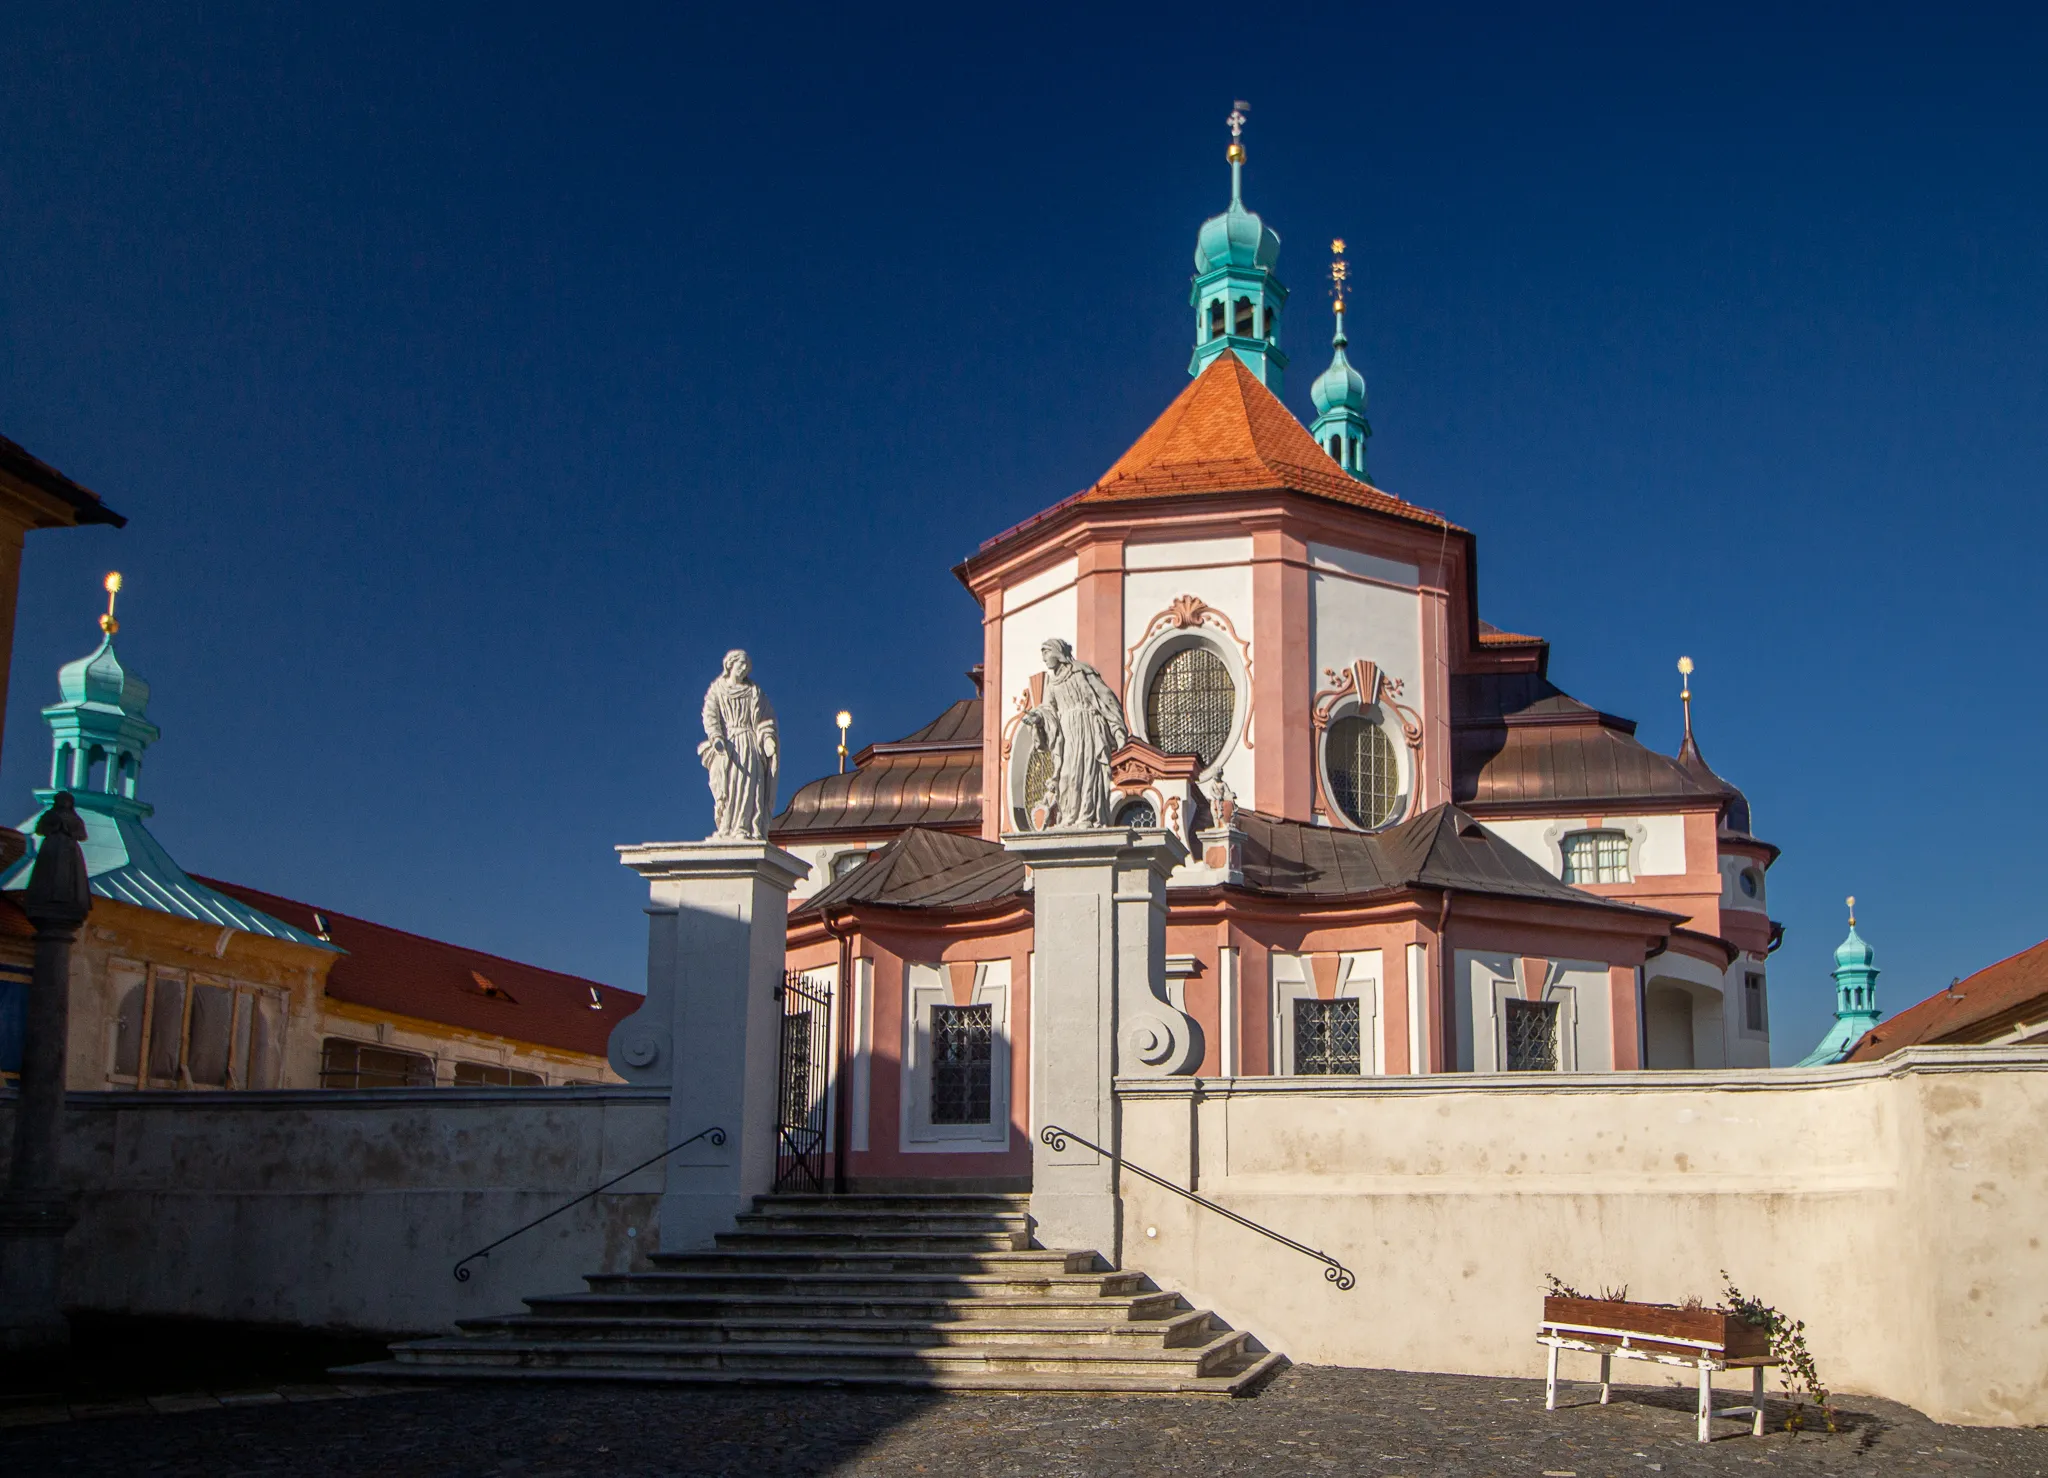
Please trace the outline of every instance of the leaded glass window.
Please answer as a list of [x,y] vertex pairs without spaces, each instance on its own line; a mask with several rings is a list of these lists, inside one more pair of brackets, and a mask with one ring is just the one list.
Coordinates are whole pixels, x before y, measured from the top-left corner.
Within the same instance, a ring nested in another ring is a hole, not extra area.
[[989,1005],[932,1007],[931,1054],[931,1122],[935,1125],[987,1124],[991,1122],[991,1095],[993,1007]]
[[1043,801],[1049,803],[1048,792],[1053,783],[1055,773],[1052,752],[1032,734],[1030,739],[1031,747],[1025,762],[1021,811],[1027,824],[1032,808]]
[[1294,1003],[1294,1073],[1302,1075],[1357,1074],[1360,1070],[1360,1002],[1355,998],[1334,999],[1298,998]]
[[1231,736],[1237,691],[1225,663],[1209,645],[1199,644],[1177,650],[1161,663],[1151,679],[1146,698],[1147,736],[1152,744],[1167,754],[1195,754],[1205,768],[1216,763]]
[[1621,831],[1580,831],[1565,837],[1561,843],[1564,863],[1564,881],[1574,884],[1595,883],[1627,883],[1631,881],[1628,838]]
[[1398,766],[1393,746],[1381,724],[1362,713],[1351,712],[1330,723],[1325,740],[1325,762],[1333,803],[1351,824],[1370,830],[1383,826],[1392,819],[1399,792]]
[[1116,814],[1116,825],[1135,828],[1155,828],[1158,824],[1157,814],[1151,802],[1141,799],[1126,802]]
[[1504,1069],[1508,1071],[1556,1071],[1559,1065],[1557,1033],[1559,1006],[1558,1002],[1537,1002],[1510,999],[1503,1001],[1505,1036]]

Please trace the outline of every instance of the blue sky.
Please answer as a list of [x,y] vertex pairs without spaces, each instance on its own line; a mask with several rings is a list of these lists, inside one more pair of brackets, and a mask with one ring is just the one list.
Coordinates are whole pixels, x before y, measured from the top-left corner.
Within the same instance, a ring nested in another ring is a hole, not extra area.
[[2043,623],[2041,469],[2048,464],[2047,23],[2022,7],[1366,7],[947,10],[359,5],[302,11],[211,1],[171,6],[20,5],[0,61],[0,429],[106,495],[129,529],[35,536],[26,560],[0,792],[28,813],[56,665],[90,648],[103,571],[125,571],[122,643],[165,733],[143,773],[158,835],[187,867],[627,986],[644,967],[641,895],[611,845],[707,830],[694,710],[723,650],[744,643],[782,713],[791,783],[832,765],[834,709],[853,709],[858,743],[904,733],[965,692],[979,623],[948,569],[985,537],[1090,482],[1184,384],[1193,233],[1227,198],[1222,114],[1252,99],[1246,198],[1282,235],[1296,411],[1325,353],[1324,243],[1344,235],[1355,269],[1350,355],[1371,384],[1374,480],[1478,531],[1484,614],[1554,641],[1552,677],[1669,752],[1678,742],[1675,657],[1693,655],[1699,740],[1785,853],[1769,884],[1787,938],[1772,972],[1778,1057],[1803,1054],[1831,1011],[1830,956],[1852,891],[1892,1009],[2040,938],[2043,686],[2026,654]]

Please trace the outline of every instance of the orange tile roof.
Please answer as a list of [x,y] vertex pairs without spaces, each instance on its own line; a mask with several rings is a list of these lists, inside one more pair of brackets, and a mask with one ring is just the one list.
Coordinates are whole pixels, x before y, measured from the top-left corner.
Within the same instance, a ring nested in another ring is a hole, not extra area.
[[641,994],[406,932],[346,914],[229,882],[207,879],[206,885],[308,932],[322,931],[344,952],[332,965],[326,987],[330,998],[386,1012],[551,1048],[604,1057],[611,1028],[644,1004]]
[[1998,1037],[2024,1022],[2039,1026],[2048,1019],[2048,940],[1994,964],[1913,1005],[1866,1033],[1851,1050],[1845,1061],[1864,1061],[1881,1058],[1910,1045],[1949,1042],[1972,1043]]
[[1071,502],[1092,503],[1209,492],[1233,492],[1285,488],[1384,513],[1437,528],[1455,527],[1439,514],[1390,495],[1345,473],[1283,404],[1232,352],[1218,355],[1105,474]]

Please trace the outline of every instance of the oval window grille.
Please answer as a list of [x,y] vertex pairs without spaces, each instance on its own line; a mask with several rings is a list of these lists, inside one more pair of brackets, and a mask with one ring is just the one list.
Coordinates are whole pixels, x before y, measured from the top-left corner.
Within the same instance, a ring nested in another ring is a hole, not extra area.
[[1194,645],[1175,652],[1160,665],[1152,678],[1146,697],[1146,719],[1149,742],[1167,754],[1194,754],[1205,769],[1217,761],[1231,737],[1237,691],[1223,660],[1206,645]]
[[1361,714],[1350,713],[1330,724],[1325,741],[1325,761],[1334,804],[1353,825],[1375,830],[1392,820],[1399,789],[1398,770],[1394,749],[1382,726]]

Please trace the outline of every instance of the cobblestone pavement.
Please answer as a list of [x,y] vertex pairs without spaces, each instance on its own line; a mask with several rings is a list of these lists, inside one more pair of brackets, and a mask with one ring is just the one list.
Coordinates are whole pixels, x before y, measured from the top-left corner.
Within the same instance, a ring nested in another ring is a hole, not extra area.
[[1691,1390],[1620,1386],[1614,1403],[1544,1412],[1541,1382],[1306,1367],[1283,1373],[1257,1399],[1229,1402],[1136,1398],[1005,1397],[558,1384],[444,1387],[350,1400],[298,1401],[103,1415],[0,1429],[0,1475],[364,1475],[636,1478],[640,1475],[937,1475],[1368,1474],[1384,1478],[1461,1475],[1597,1478],[1619,1474],[1823,1473],[2040,1475],[2048,1472],[2048,1431],[1945,1428],[1891,1403],[1845,1398],[1840,1433],[1775,1431],[1759,1440],[1731,1419],[1708,1447],[1695,1443]]

